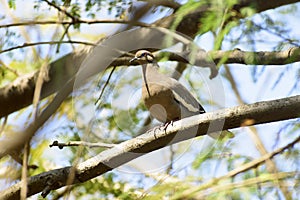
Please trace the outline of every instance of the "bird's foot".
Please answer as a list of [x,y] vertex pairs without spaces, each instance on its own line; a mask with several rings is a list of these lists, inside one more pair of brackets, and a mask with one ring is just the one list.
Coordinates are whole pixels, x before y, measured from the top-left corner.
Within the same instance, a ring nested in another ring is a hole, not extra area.
[[154,138],[157,139],[156,132],[158,130],[160,130],[160,127],[155,127],[152,129],[154,133]]
[[166,130],[169,125],[172,125],[173,126],[174,121],[173,120],[171,121],[165,122],[165,123],[159,126],[152,128],[154,129],[152,129],[148,131],[153,131],[154,133],[154,137],[157,138],[156,135],[156,131],[158,131],[156,130],[161,131],[161,129],[165,131],[166,134]]
[[169,121],[165,123],[163,124],[165,125],[162,125],[164,131],[166,132],[166,130],[169,125],[173,126],[174,121],[172,120],[170,121]]

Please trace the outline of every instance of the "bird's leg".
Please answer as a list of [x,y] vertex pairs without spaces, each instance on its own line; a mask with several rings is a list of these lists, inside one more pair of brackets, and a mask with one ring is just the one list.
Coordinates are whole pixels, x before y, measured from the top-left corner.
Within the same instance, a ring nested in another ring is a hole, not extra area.
[[[170,121],[164,123],[164,125],[162,125],[164,131],[166,132],[166,130],[169,125],[173,126],[174,120],[170,120]],[[177,119],[176,118],[176,120],[177,120]]]
[[162,129],[160,128],[165,126],[163,125],[159,125],[161,126],[157,126],[147,131],[148,132],[149,131],[153,131],[154,133],[154,138],[157,139],[156,134],[157,129],[159,131]]
[[164,131],[166,132],[167,127],[170,125],[174,126],[173,125],[173,120],[172,120],[170,121],[169,121],[163,124],[162,126]]
[[172,120],[167,122],[166,122],[158,127],[153,127],[155,128],[151,129],[154,133],[154,137],[157,138],[156,135],[156,131],[157,129],[161,130],[162,127],[165,132],[166,132],[167,127],[170,125],[174,126],[173,125],[174,121]]

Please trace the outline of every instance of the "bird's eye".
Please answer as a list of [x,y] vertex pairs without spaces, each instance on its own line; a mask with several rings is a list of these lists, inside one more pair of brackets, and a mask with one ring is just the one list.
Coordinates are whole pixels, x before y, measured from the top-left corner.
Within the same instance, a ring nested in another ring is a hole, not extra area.
[[138,58],[141,58],[146,56],[146,53],[143,53],[139,55]]

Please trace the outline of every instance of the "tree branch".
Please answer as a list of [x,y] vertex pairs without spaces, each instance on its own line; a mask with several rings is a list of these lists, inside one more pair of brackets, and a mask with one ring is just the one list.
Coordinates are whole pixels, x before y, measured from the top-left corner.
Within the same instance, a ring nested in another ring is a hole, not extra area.
[[266,51],[255,52],[243,51],[239,49],[235,49],[231,51],[214,51],[208,52],[211,56],[215,63],[222,62],[222,63],[231,64],[233,63],[238,64],[259,65],[283,65],[292,63],[300,61],[300,47],[294,47],[284,51],[274,51],[270,52]]
[[[204,5],[184,16],[183,18],[178,25],[176,29],[176,31],[177,31],[183,34],[191,37],[194,38],[198,32],[199,28],[201,25],[199,22],[201,18],[205,15],[206,12],[209,12],[210,8],[210,6],[204,4]],[[236,12],[240,13],[241,9],[245,8],[246,7],[250,7],[257,11],[257,13],[276,8],[282,6],[290,4],[299,2],[299,0],[285,0],[269,1],[267,2],[263,0],[238,0],[236,4],[235,4],[233,8]],[[177,17],[176,13],[173,13],[175,14],[166,17],[154,23],[157,26],[161,27],[168,28],[172,26]],[[244,16],[240,15],[234,17],[236,20],[240,19]]]
[[151,1],[147,0],[140,0],[138,1],[142,1],[152,5],[158,6],[162,6],[172,8],[172,9],[176,10],[182,5],[178,3],[174,0],[149,0]]
[[94,20],[82,19],[78,19],[75,21],[57,21],[53,20],[39,21],[24,21],[16,23],[6,24],[0,25],[0,28],[5,28],[21,26],[43,25],[65,25],[84,24],[90,24],[88,25],[97,24],[107,24],[105,23],[114,24],[130,24],[135,26],[144,27],[149,27],[150,25],[146,23],[141,22],[124,20],[120,20],[116,19],[112,20],[106,19],[108,20]]
[[282,6],[299,2],[299,0],[283,0],[269,1],[267,2],[263,0],[238,0],[238,2],[234,7],[235,10],[239,10],[244,7],[251,7],[256,9],[258,13],[259,12],[262,12],[267,10],[276,8]]
[[[0,118],[8,115],[13,112],[32,104],[33,97],[35,86],[36,79],[38,75],[39,71],[38,72],[29,74],[18,78],[15,81],[0,89]],[[42,99],[59,90],[59,88],[63,85],[75,75],[78,70],[83,59],[85,58],[86,54],[83,53],[79,54],[69,54],[51,63],[49,67],[49,81],[44,82],[42,91],[41,95],[41,99]]]
[[[246,121],[252,121],[251,125],[266,123],[296,118],[300,117],[300,95],[297,96],[245,105],[235,107],[204,114],[198,115],[183,119],[179,121],[175,121],[172,126],[168,126],[166,130],[155,129],[133,139],[124,142],[89,159],[84,162],[79,164],[75,167],[76,173],[73,184],[84,182],[109,171],[149,152],[162,148],[166,146],[209,133],[217,131],[221,126],[223,130],[240,127]],[[51,191],[65,186],[67,180],[72,167],[70,166],[46,172],[32,177],[28,179],[29,196],[41,192],[44,197]],[[245,165],[228,173],[225,177],[231,177],[236,175],[262,163],[287,149],[292,147],[300,140],[300,136],[291,143]],[[21,183],[18,183],[8,189],[0,193],[0,199],[17,199],[19,196]],[[219,123],[225,119],[224,127]]]
[[116,146],[116,144],[105,143],[101,142],[94,143],[82,141],[70,141],[66,143],[59,143],[58,141],[54,141],[51,145],[48,146],[51,147],[57,146],[59,149],[63,149],[64,147],[79,146],[83,146],[91,148],[97,147],[98,148],[112,148]]
[[58,6],[54,3],[50,2],[47,0],[42,0],[45,2],[52,7],[53,7],[59,11],[60,12],[64,14],[72,19],[72,21],[76,21],[77,19],[77,18],[68,12],[64,9]]
[[9,48],[1,50],[0,49],[0,54],[11,51],[22,48],[33,46],[42,45],[47,45],[64,44],[79,44],[92,46],[96,46],[96,44],[94,43],[82,41],[69,40],[67,41],[47,41],[41,42],[25,43],[21,45],[17,46],[16,46]]

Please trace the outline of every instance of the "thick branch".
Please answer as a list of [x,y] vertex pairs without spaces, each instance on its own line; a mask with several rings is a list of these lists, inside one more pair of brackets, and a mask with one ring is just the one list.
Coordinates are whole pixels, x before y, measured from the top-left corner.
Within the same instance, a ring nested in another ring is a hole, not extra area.
[[243,51],[239,49],[236,49],[232,51],[213,51],[208,53],[212,56],[212,58],[216,64],[217,63],[222,60],[224,60],[223,62],[227,64],[231,64],[234,63],[238,64],[259,65],[282,65],[291,63],[298,62],[300,61],[300,48],[298,47],[293,47],[288,50],[282,51],[266,52],[268,51],[255,52]]
[[[39,72],[37,72],[24,76],[20,77],[10,84],[0,89],[0,118],[8,115],[31,104],[32,104],[33,97],[35,86],[36,79]],[[88,52],[79,52],[75,53],[69,54],[51,63],[49,67],[49,81],[43,82],[43,88],[41,94],[41,98],[44,98],[57,91],[69,80],[75,75],[87,53]]]
[[174,0],[149,0],[151,1],[147,0],[138,0],[140,1],[147,2],[149,4],[157,6],[162,6],[171,8],[175,10],[176,10],[182,5],[178,3]]
[[234,9],[239,10],[244,7],[251,7],[255,9],[256,9],[257,12],[262,12],[267,10],[276,8],[282,6],[299,2],[299,0],[278,0],[274,1],[256,0],[239,0],[239,4],[238,2],[234,7]]
[[[209,12],[210,8],[209,6],[204,4],[204,6],[202,6],[190,13],[185,16],[184,17],[179,24],[176,30],[177,31],[193,38],[197,33],[201,24],[199,23],[202,16],[204,16],[207,11]],[[265,11],[270,9],[274,9],[281,6],[299,2],[299,0],[278,0],[274,1],[254,0],[238,0],[238,2],[234,5],[233,9],[237,12],[240,12],[241,9],[246,7],[250,7],[254,9],[257,13]],[[168,28],[172,26],[172,25],[176,19],[176,13],[175,13],[156,22],[155,25],[162,27]],[[236,16],[236,20],[237,19],[243,16]]]
[[[174,122],[172,126],[168,126],[166,130],[155,129],[131,140],[122,143],[111,149],[102,152],[96,156],[80,164],[76,168],[76,172],[74,184],[84,182],[109,171],[125,163],[152,151],[165,147],[165,146],[189,139],[219,130],[225,118],[225,123],[222,130],[239,127],[243,124],[252,125],[291,119],[300,117],[300,95],[297,96],[274,100],[239,106],[214,112],[199,115],[187,118]],[[29,196],[43,191],[44,196],[51,191],[62,187],[64,187],[72,167],[65,167],[40,174],[30,178],[28,182],[29,192]],[[18,199],[20,190],[21,182],[0,193],[0,199]],[[293,146],[300,138],[292,144],[289,144],[286,148],[282,148],[274,153],[269,155],[273,156]],[[260,164],[262,160],[254,163],[255,166]],[[243,172],[244,168],[238,172]],[[236,173],[232,172],[233,177]],[[263,161],[268,158],[263,158]]]

